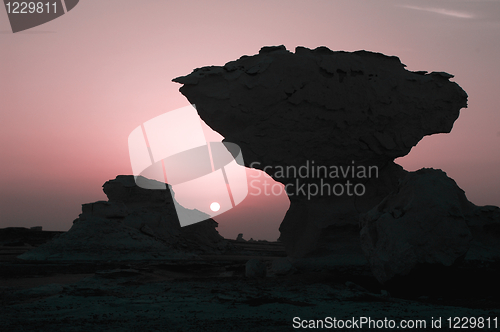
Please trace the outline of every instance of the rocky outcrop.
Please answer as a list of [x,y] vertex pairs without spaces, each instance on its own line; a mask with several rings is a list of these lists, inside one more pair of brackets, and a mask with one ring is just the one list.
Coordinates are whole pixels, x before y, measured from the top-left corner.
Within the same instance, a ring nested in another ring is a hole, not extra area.
[[[210,219],[185,227],[180,227],[174,204],[174,200],[169,190],[148,190],[137,186],[133,176],[120,175],[104,184],[103,189],[109,200],[86,204],[82,204],[82,212],[69,231],[51,241],[20,256],[20,260],[123,260],[174,259],[192,257],[194,253],[212,252],[222,245],[223,239],[216,230],[217,224],[214,220]],[[185,209],[185,213],[202,213],[198,211]],[[152,181],[141,177],[139,181]]]
[[397,189],[371,210],[360,217],[362,249],[369,261],[374,276],[383,283],[395,278],[410,277],[414,275],[423,276],[438,268],[456,265],[464,260],[486,262],[500,259],[500,208],[492,206],[479,207],[468,201],[463,190],[441,170],[429,169],[422,169],[415,172],[410,172],[401,182]]
[[473,238],[467,223],[475,206],[468,201],[463,191],[443,171],[431,169],[422,169],[416,172],[409,173],[402,181],[398,188],[373,209],[361,217],[361,241],[363,250],[370,263],[374,275],[381,282],[385,282],[396,276],[407,275],[419,265],[438,265],[451,266],[460,259],[465,257]]
[[[204,250],[209,250],[224,238],[215,230],[218,224],[208,216],[197,210],[191,210],[178,206],[180,213],[201,215],[200,219],[205,221],[184,227],[180,226],[174,204],[175,198],[171,194],[172,190],[155,190],[145,189],[137,186],[133,176],[117,176],[115,180],[107,181],[102,187],[109,200],[108,212],[120,206],[126,208],[127,213],[123,216],[122,223],[126,226],[138,229],[144,233],[167,242],[171,245],[177,245],[186,248]],[[92,215],[96,214],[94,205],[99,203],[92,203]],[[152,181],[139,176],[138,181]],[[79,218],[85,218],[85,212]]]
[[[426,135],[450,132],[461,108],[466,107],[467,95],[456,83],[449,81],[454,76],[441,72],[412,72],[405,69],[399,58],[365,51],[350,52],[334,52],[323,46],[312,50],[298,46],[293,54],[282,46],[262,48],[256,56],[245,56],[224,65],[200,68],[187,75],[173,80],[184,85],[179,89],[197,109],[202,119],[227,140],[240,145],[247,166],[262,169],[286,186],[291,202],[290,208],[280,228],[280,240],[284,242],[288,254],[293,257],[324,256],[337,249],[333,240],[340,229],[345,235],[344,239],[355,244],[353,250],[360,255],[358,220],[359,214],[369,211],[397,188],[398,182],[407,172],[394,163],[394,159],[405,155]],[[282,170],[298,170],[302,167],[310,170],[306,175]],[[318,176],[318,167],[326,167],[329,173]],[[371,167],[376,170],[376,174],[362,173]]]

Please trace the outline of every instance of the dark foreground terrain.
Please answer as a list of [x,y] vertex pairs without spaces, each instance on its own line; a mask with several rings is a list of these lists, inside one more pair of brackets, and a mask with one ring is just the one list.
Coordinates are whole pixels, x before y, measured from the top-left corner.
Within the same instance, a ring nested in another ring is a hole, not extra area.
[[[96,263],[82,262],[35,263],[18,260],[16,256],[56,236],[57,232],[11,230],[7,236],[4,230],[0,230],[0,331],[275,331],[308,330],[315,326],[343,330],[362,331],[385,330],[384,324],[407,324],[419,331],[439,331],[448,330],[450,316],[453,326],[476,331],[499,330],[500,306],[498,280],[498,265],[488,264],[463,266],[452,271],[437,271],[435,276],[421,276],[417,279],[401,281],[397,284],[382,286],[373,278],[367,266],[360,264],[327,269],[304,270],[299,268],[284,275],[277,275],[269,269],[267,278],[249,278],[245,276],[245,263],[252,258],[262,258],[270,267],[272,260],[286,256],[280,243],[231,241],[227,251],[220,255],[201,255],[199,259],[177,261],[103,262]],[[441,318],[441,328],[431,326]],[[354,323],[353,328],[344,329]]]

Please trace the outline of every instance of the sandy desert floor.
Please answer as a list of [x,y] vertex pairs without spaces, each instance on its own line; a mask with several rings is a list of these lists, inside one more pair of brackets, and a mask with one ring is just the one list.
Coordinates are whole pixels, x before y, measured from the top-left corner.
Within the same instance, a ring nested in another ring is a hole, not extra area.
[[[285,255],[280,243],[239,243],[231,240],[232,252],[216,256],[200,256],[200,259],[188,261],[111,262],[93,263],[83,262],[33,263],[18,261],[15,256],[30,248],[19,244],[0,247],[0,279],[1,331],[283,331],[311,329],[293,327],[316,325],[317,321],[329,317],[339,320],[361,323],[361,319],[365,318],[365,325],[347,330],[371,331],[387,329],[368,327],[366,320],[371,319],[373,324],[382,324],[384,319],[391,320],[398,326],[406,320],[423,320],[427,326],[413,330],[424,331],[448,331],[448,317],[489,317],[490,326],[468,330],[499,330],[500,308],[499,291],[495,287],[499,269],[493,266],[487,268],[487,273],[476,274],[477,266],[457,271],[458,275],[435,287],[411,284],[390,289],[381,286],[372,276],[367,266],[353,266],[333,269],[297,270],[291,274],[280,276],[272,275],[262,278],[245,278],[245,263],[250,258],[259,257],[268,262]],[[431,324],[441,317],[441,328],[433,328]]]

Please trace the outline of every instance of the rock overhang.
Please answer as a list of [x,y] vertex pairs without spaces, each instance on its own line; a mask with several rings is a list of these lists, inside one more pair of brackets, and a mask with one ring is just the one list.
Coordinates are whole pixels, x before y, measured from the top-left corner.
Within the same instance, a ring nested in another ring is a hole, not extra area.
[[424,136],[450,132],[461,108],[467,107],[467,94],[456,83],[449,81],[453,76],[443,72],[408,71],[398,57],[361,50],[355,52],[333,51],[323,46],[312,50],[298,46],[293,54],[283,46],[269,46],[261,49],[257,55],[243,56],[222,66],[212,66],[195,69],[191,74],[172,80],[183,85],[180,90],[197,109],[202,119],[227,140],[241,146],[247,162],[258,161],[265,165],[301,165],[307,160],[315,160],[318,164],[347,163],[353,160],[367,164],[383,165],[408,153]]

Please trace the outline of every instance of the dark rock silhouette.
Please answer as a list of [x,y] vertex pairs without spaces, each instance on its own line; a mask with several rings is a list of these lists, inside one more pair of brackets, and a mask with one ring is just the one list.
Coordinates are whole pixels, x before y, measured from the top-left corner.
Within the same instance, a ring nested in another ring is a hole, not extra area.
[[362,183],[366,189],[364,195],[315,195],[308,197],[301,192],[289,193],[291,205],[280,228],[280,239],[285,245],[288,254],[293,257],[326,256],[337,248],[335,241],[340,231],[345,242],[355,243],[352,250],[360,255],[358,216],[371,209],[397,188],[399,179],[407,173],[392,160],[405,155],[426,135],[450,132],[461,108],[467,106],[467,95],[456,83],[448,81],[453,75],[441,72],[412,72],[407,70],[397,57],[364,51],[350,52],[334,52],[325,47],[319,47],[313,50],[298,46],[293,54],[283,46],[263,47],[257,55],[244,57],[221,66],[214,66],[195,69],[191,74],[172,80],[184,85],[179,89],[196,107],[202,119],[228,141],[238,144],[242,149],[246,165],[263,169],[277,180],[286,185],[298,187],[295,176],[276,174],[277,166],[298,168],[307,164],[366,167],[377,166],[378,175],[358,179],[350,173],[340,179],[329,176],[321,178],[310,176],[300,178],[301,184],[321,186],[325,184],[332,186],[355,180]]
[[382,284],[396,278],[402,284],[426,284],[425,278],[429,278],[427,284],[433,283],[432,276],[436,274],[450,274],[441,267],[456,266],[463,262],[491,262],[500,261],[500,208],[493,206],[477,206],[467,200],[465,193],[444,171],[432,169],[423,169],[410,173],[402,180],[397,189],[388,196],[378,205],[361,217],[361,242],[363,250],[370,263],[373,274]]
[[405,155],[426,135],[450,132],[461,108],[466,107],[467,95],[457,84],[449,81],[452,75],[445,73],[408,72],[397,57],[364,51],[349,52],[334,52],[323,46],[313,50],[297,46],[295,53],[287,51],[283,46],[262,48],[257,56],[244,56],[221,67],[215,66],[196,69],[189,75],[172,80],[183,85],[180,90],[196,107],[202,119],[215,130],[219,132],[229,141],[237,143],[242,147],[246,160],[259,161],[267,165],[303,165],[307,159],[321,165],[329,165],[333,162],[367,161],[381,165]]
[[[180,227],[174,204],[175,197],[172,197],[170,190],[155,190],[145,189],[137,186],[132,175],[126,176],[117,176],[117,178],[106,182],[103,186],[103,190],[109,199],[109,203],[119,205],[126,205],[128,213],[123,219],[122,223],[127,226],[142,230],[146,234],[156,237],[171,244],[175,244],[185,248],[209,250],[224,238],[215,230],[218,224],[208,216],[197,210],[192,210],[180,208],[187,214],[197,214],[204,215],[204,221],[185,227]],[[154,181],[139,177],[137,181]]]
[[473,237],[466,222],[471,218],[476,206],[468,201],[463,191],[443,171],[431,169],[422,169],[416,172],[410,172],[401,182],[397,189],[383,200],[380,204],[361,217],[361,241],[363,249],[370,262],[375,277],[381,282],[385,282],[396,276],[408,275],[417,265],[427,265],[438,264],[446,266],[450,266],[457,262],[460,258],[464,258],[469,249]]
[[[101,201],[82,205],[82,212],[69,231],[51,241],[20,256],[19,259],[30,260],[140,260],[174,258],[172,259],[192,257],[192,253],[213,252],[223,239],[216,230],[217,224],[214,220],[210,219],[185,227],[180,227],[170,190],[151,190],[138,187],[131,175],[119,175],[113,180],[107,181],[103,186],[103,190],[108,197],[109,201]],[[185,213],[202,213],[198,211],[186,209]],[[141,177],[139,181],[152,181]]]

